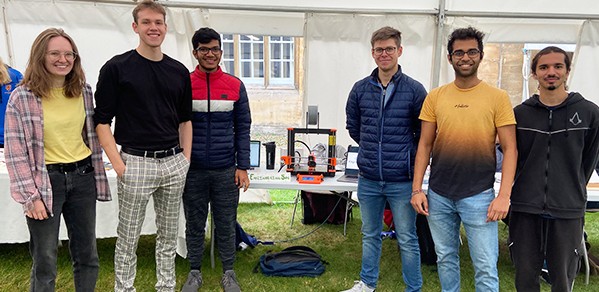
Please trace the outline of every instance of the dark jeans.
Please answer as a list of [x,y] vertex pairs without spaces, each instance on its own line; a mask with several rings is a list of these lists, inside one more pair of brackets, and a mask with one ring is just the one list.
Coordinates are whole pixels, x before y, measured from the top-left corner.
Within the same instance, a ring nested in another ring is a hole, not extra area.
[[45,220],[37,220],[26,217],[30,235],[30,251],[33,261],[30,279],[30,291],[54,291],[57,272],[57,250],[61,213],[64,218],[67,227],[69,240],[69,249],[72,261],[76,291],[94,291],[98,275],[99,263],[97,252],[95,231],[96,215],[96,192],[93,168],[89,165],[79,167],[74,171],[66,173],[52,170],[49,175],[53,193],[53,216]]
[[236,249],[235,245],[237,209],[239,198],[239,191],[234,181],[236,168],[232,167],[227,169],[217,170],[202,170],[190,168],[188,174],[183,196],[184,209],[186,220],[186,242],[191,269],[200,269],[205,247],[205,229],[208,212],[208,203],[210,203],[216,230],[216,243],[222,263],[224,271],[233,269]]

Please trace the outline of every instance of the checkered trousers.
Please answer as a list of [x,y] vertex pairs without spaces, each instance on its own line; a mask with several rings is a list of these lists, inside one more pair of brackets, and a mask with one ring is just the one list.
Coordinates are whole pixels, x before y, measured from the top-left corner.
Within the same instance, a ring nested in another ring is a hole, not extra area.
[[145,216],[146,208],[149,198],[153,198],[156,220],[157,233],[156,242],[156,270],[157,282],[155,286],[157,291],[174,291],[176,283],[175,270],[176,244],[179,211],[181,199],[189,163],[182,153],[164,158],[148,158],[130,155],[121,151],[121,156],[126,165],[125,173],[118,180],[119,223],[117,229],[118,236],[115,249],[115,291],[135,291],[134,284],[137,260],[136,251],[140,234]]

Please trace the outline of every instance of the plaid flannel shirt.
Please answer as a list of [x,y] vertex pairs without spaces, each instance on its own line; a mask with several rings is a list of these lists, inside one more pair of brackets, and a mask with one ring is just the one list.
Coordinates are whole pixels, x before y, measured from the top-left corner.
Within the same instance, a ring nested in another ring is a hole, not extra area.
[[[41,98],[34,95],[24,84],[14,90],[7,105],[5,124],[5,158],[10,180],[10,192],[14,200],[23,205],[24,212],[33,209],[33,204],[35,200],[41,199],[49,213],[52,217],[52,207],[53,201],[51,184],[45,162],[44,150],[43,117]],[[97,201],[111,201],[110,190],[102,158],[102,150],[97,137],[92,119],[94,111],[92,90],[89,85],[85,84],[83,95],[86,118],[82,133],[84,143],[92,150],[92,164],[95,170]]]

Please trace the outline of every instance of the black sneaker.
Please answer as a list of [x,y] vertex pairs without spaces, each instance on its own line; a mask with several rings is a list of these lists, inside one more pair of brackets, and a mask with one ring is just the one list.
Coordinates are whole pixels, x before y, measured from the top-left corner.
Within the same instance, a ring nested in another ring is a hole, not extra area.
[[186,281],[182,288],[181,292],[197,292],[198,290],[202,285],[203,281],[201,272],[198,270],[191,270],[189,273]]
[[548,272],[548,270],[543,268],[542,270],[541,268],[541,273],[540,275],[541,279],[547,283],[547,284],[551,285],[551,281]]
[[221,282],[222,287],[225,292],[241,292],[240,287],[237,281],[235,273],[233,270],[227,270],[223,275]]

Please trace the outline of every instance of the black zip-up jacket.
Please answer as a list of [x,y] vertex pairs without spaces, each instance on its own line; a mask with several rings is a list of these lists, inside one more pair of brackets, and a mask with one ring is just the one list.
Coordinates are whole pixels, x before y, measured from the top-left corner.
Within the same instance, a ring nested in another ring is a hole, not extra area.
[[515,108],[515,114],[517,122],[518,164],[511,197],[511,207],[512,211],[536,214],[545,214],[553,217],[566,219],[584,217],[587,197],[586,186],[595,167],[599,150],[599,107],[593,103],[585,99],[578,93],[570,93],[563,103],[554,107],[548,107],[539,102],[539,95],[534,95]]

